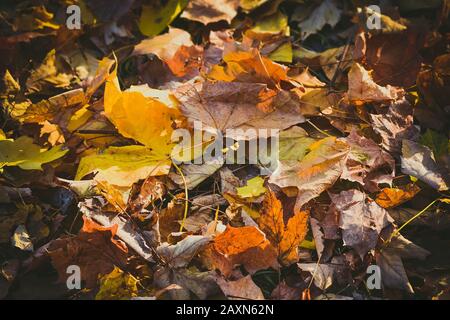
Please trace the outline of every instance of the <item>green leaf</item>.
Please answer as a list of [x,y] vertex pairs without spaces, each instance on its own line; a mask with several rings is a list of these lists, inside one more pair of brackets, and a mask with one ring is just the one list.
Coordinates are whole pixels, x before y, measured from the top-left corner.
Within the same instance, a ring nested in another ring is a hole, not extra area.
[[447,154],[448,154],[449,150],[449,140],[443,135],[432,130],[428,129],[427,130],[420,138],[420,143],[430,148],[433,152],[436,158],[438,159]]
[[[143,6],[141,15],[139,21],[139,28],[142,34],[149,36],[153,36],[157,35],[165,29],[184,9],[188,2],[187,0],[171,0],[162,2],[155,1],[155,4],[147,5]],[[166,3],[160,6],[158,3]]]
[[81,159],[75,179],[79,180],[87,175],[91,173],[97,172],[96,180],[101,181],[105,181],[112,185],[121,186],[130,186],[135,182],[141,179],[145,179],[150,175],[154,176],[167,174],[170,169],[171,162],[169,158],[165,159],[158,155],[145,146],[133,145],[122,147],[111,147],[102,152],[87,156]]
[[246,198],[257,197],[265,193],[268,190],[263,186],[264,182],[264,179],[260,177],[256,177],[247,181],[247,185],[243,187],[237,188],[237,192],[238,196],[242,198]]
[[33,143],[33,139],[26,136],[22,136],[16,140],[0,140],[0,169],[6,166],[17,166],[25,170],[42,170],[42,164],[51,162],[64,156],[69,150],[62,150],[63,146],[61,145],[53,147],[49,150],[41,149],[41,147]]

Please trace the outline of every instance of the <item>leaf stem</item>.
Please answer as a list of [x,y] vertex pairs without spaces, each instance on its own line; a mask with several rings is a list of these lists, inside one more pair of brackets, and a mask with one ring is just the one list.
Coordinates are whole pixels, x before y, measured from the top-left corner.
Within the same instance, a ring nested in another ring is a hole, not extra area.
[[181,177],[183,181],[185,193],[185,206],[184,213],[179,232],[182,232],[184,228],[185,220],[186,222],[188,212],[188,208],[189,200],[187,183],[184,175],[182,171],[177,164],[173,162],[174,167],[176,168]]
[[427,206],[422,210],[411,218],[406,222],[399,228],[391,234],[391,235],[387,242],[388,243],[395,237],[400,233],[400,231],[412,222],[419,217],[424,213],[438,201],[440,199],[436,199]]

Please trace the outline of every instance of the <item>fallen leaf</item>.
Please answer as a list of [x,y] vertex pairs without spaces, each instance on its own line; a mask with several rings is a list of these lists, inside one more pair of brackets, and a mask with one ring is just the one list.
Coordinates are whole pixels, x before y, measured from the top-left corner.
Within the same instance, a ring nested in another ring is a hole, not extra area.
[[301,36],[303,40],[307,38],[311,35],[316,33],[322,29],[325,25],[329,25],[333,27],[341,20],[342,11],[336,6],[336,2],[333,0],[325,0],[316,8],[312,12],[305,20],[301,21],[298,25],[301,31]]
[[416,184],[412,184],[412,183],[405,186],[401,186],[396,188],[385,188],[381,190],[376,199],[377,204],[386,209],[393,208],[398,206],[405,202],[410,200],[415,197],[415,196],[421,190]]
[[220,277],[217,278],[217,282],[220,288],[225,295],[230,300],[265,300],[263,294],[261,290],[253,281],[250,275],[247,276],[235,281],[229,281],[224,279]]
[[264,186],[264,179],[260,177],[256,177],[247,181],[247,183],[245,186],[237,188],[237,195],[242,198],[250,198],[257,197],[265,193],[267,190]]
[[[214,134],[220,133],[236,140],[248,140],[256,137],[254,130],[249,131],[248,129],[260,128],[282,130],[290,127],[295,124],[304,122],[304,117],[298,113],[298,105],[293,102],[283,104],[275,111],[267,114],[256,107],[259,101],[264,101],[260,94],[266,90],[266,85],[258,83],[214,82],[207,81],[203,83],[198,83],[194,85],[184,85],[177,89],[175,95],[180,102],[180,108],[182,112],[189,120],[191,125],[195,121],[200,121],[204,126],[204,130],[209,131]],[[236,129],[232,130],[227,131],[227,129]]]
[[448,177],[436,163],[433,153],[429,148],[409,140],[403,140],[403,144],[401,160],[402,173],[416,177],[423,181],[435,189],[441,191],[445,191],[449,189]]
[[182,14],[181,17],[191,20],[200,22],[206,25],[212,23],[224,20],[230,23],[237,13],[237,9],[239,5],[239,1],[233,0],[227,0],[223,1],[217,0],[194,0],[189,2]]
[[157,35],[165,29],[182,11],[185,7],[189,1],[183,0],[170,0],[166,2],[160,2],[148,4],[143,6],[141,14],[139,21],[139,28],[142,34],[149,36],[153,36]]
[[212,244],[206,248],[205,252],[202,253],[203,259],[211,268],[220,270],[222,274],[226,277],[230,276],[235,265],[242,265],[250,274],[254,274],[256,271],[269,268],[277,269],[278,265],[276,258],[276,252],[264,235],[260,230],[255,227],[245,227],[235,228],[228,225],[226,230],[217,236]]
[[353,130],[345,140],[350,147],[350,151],[341,178],[361,184],[369,192],[379,191],[378,184],[386,184],[391,185],[395,172],[395,160],[387,153],[380,148],[374,141],[359,135]]
[[193,45],[190,34],[184,30],[170,27],[167,33],[147,39],[142,40],[141,42],[134,47],[133,55],[143,55],[154,54],[163,61],[171,60],[175,55],[179,48],[183,46],[189,47]]
[[265,232],[266,236],[278,251],[278,258],[281,263],[288,265],[297,262],[299,258],[298,253],[298,247],[305,238],[308,230],[308,221],[309,213],[305,211],[296,212],[288,221],[286,225],[284,220],[282,204],[276,197],[274,193],[270,190],[265,199],[263,213],[259,219],[258,223],[262,231]]
[[65,283],[66,279],[71,274],[67,274],[67,267],[71,265],[78,265],[82,271],[81,278],[85,283],[85,288],[93,288],[97,285],[98,276],[105,275],[111,272],[115,266],[122,267],[126,265],[128,251],[126,246],[120,241],[114,239],[117,229],[117,225],[107,228],[99,225],[88,218],[83,217],[84,225],[78,236],[62,238],[52,241],[48,249],[48,253],[51,258],[52,263],[59,275],[59,280]]
[[419,130],[413,123],[413,109],[409,102],[405,99],[402,99],[390,105],[386,114],[370,115],[371,120],[374,131],[380,135],[382,140],[382,147],[395,155],[401,153],[403,139],[412,140],[416,140],[419,135]]
[[115,147],[110,147],[102,152],[86,156],[81,159],[76,175],[75,180],[79,180],[89,174],[95,172],[97,173],[95,177],[97,181],[107,181],[109,184],[126,187],[131,187],[131,185],[139,180],[147,178],[150,175],[155,176],[167,174],[169,172],[171,162],[169,158],[163,159],[145,146],[131,145],[133,146]]
[[56,56],[56,52],[53,48],[47,55],[40,66],[31,73],[26,82],[26,86],[29,93],[40,93],[40,94],[53,88],[69,88],[74,78],[72,75],[62,72],[60,67],[57,64]]
[[19,248],[20,250],[29,251],[34,251],[34,247],[32,242],[31,241],[30,236],[24,225],[19,225],[14,232],[13,236],[11,238],[11,242],[12,246]]
[[276,170],[271,176],[269,182],[277,185],[283,188],[290,187],[297,187],[299,191],[296,204],[298,209],[310,200],[320,195],[321,193],[334,184],[343,172],[343,167],[349,151],[348,144],[333,137],[329,137],[318,141],[309,146],[309,151],[301,161],[280,161],[280,164]]
[[170,154],[173,147],[171,140],[171,136],[176,121],[181,120],[179,111],[174,108],[170,108],[158,100],[150,97],[146,97],[142,92],[134,91],[133,88],[123,92],[120,89],[116,75],[116,69],[109,77],[106,83],[104,100],[105,114],[123,136],[134,139],[148,147],[155,156],[162,160],[167,158]]
[[138,280],[131,275],[126,273],[117,267],[115,266],[113,270],[108,274],[105,275],[100,278],[100,288],[98,292],[95,297],[96,300],[128,300],[134,297],[138,297],[138,290],[137,286]]
[[353,247],[363,259],[366,253],[372,251],[377,245],[379,235],[383,229],[389,225],[393,221],[386,210],[379,206],[374,201],[370,199],[363,193],[357,190],[343,191],[337,195],[330,194],[332,202],[340,214],[340,227],[342,230],[342,237],[345,245]]
[[43,149],[39,146],[33,143],[33,139],[26,136],[22,136],[15,140],[0,140],[0,169],[9,166],[17,166],[24,170],[42,170],[42,164],[51,162],[64,156],[69,150],[64,150],[62,145],[56,146],[48,150]]
[[210,237],[190,235],[185,238],[174,245],[170,245],[166,243],[161,244],[157,249],[158,254],[162,256],[166,262],[173,268],[179,268],[187,266],[194,256],[200,251],[211,241]]
[[347,97],[352,103],[362,104],[370,102],[384,102],[395,101],[399,99],[404,92],[400,89],[388,85],[383,87],[375,83],[370,73],[359,64],[355,63],[350,70],[348,75],[349,83],[349,88],[347,93]]
[[315,263],[297,263],[298,267],[303,271],[311,273],[313,277],[315,286],[324,291],[330,287],[333,283],[334,278],[334,274],[336,271],[336,267],[332,265],[323,264]]

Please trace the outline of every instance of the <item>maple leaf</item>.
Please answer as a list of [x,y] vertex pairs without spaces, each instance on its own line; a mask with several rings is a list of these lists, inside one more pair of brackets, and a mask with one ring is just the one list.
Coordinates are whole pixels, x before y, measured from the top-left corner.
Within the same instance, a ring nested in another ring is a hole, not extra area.
[[226,230],[215,238],[213,243],[208,246],[202,254],[204,263],[213,269],[217,269],[226,277],[230,276],[235,265],[242,265],[248,272],[252,274],[259,270],[266,269],[271,267],[277,270],[278,266],[276,259],[276,252],[264,235],[258,228],[252,226],[236,228],[227,225]]
[[26,136],[22,136],[17,139],[12,141],[10,140],[0,140],[0,169],[6,166],[17,166],[25,170],[42,170],[42,164],[51,162],[64,156],[69,150],[64,150],[62,145],[56,146],[49,150],[41,149],[41,147],[33,143],[33,139]]
[[177,121],[181,121],[179,110],[167,106],[158,100],[151,97],[147,97],[140,91],[132,88],[122,92],[119,86],[117,76],[117,70],[114,70],[108,78],[106,83],[104,101],[105,114],[123,136],[134,139],[148,147],[157,156],[162,160],[169,157],[173,146],[171,142],[171,135]]
[[389,225],[393,220],[389,215],[387,211],[379,206],[374,201],[370,199],[363,193],[357,190],[342,191],[339,195],[330,194],[333,204],[340,213],[340,218],[339,225],[342,230],[344,244],[353,247],[362,258],[368,252],[375,249],[379,235],[383,229]]
[[69,274],[67,274],[67,267],[71,265],[78,265],[83,271],[80,278],[85,282],[86,288],[94,288],[97,284],[98,276],[107,274],[114,270],[114,266],[125,267],[127,260],[128,249],[124,243],[118,240],[114,239],[117,231],[117,225],[110,227],[102,227],[88,218],[83,217],[84,222],[83,227],[77,236],[73,237],[62,238],[52,241],[48,249],[48,253],[51,259],[53,265],[58,272],[60,281],[65,282]]
[[288,81],[287,68],[274,62],[267,58],[262,56],[255,48],[248,52],[241,51],[237,52],[231,52],[223,57],[226,66],[217,65],[212,68],[208,75],[208,78],[220,81],[250,83],[257,83],[266,84],[268,89],[260,94],[265,100],[258,103],[258,108],[265,112],[270,112],[276,109],[276,103],[278,95],[287,95],[280,89],[281,81]]
[[[205,125],[204,129],[216,134],[217,130],[228,137],[238,140],[245,140],[256,138],[255,134],[246,133],[247,129],[254,128],[277,129],[285,129],[295,124],[305,122],[304,118],[298,111],[298,106],[296,103],[284,100],[280,95],[279,99],[280,107],[269,114],[259,110],[256,106],[258,102],[264,101],[265,98],[261,97],[261,92],[266,91],[267,87],[265,84],[257,83],[247,83],[225,82],[222,81],[214,82],[207,81],[202,83],[197,83],[193,85],[189,84],[177,88],[175,95],[180,102],[180,108],[183,114],[188,118],[189,122],[200,121]],[[227,129],[235,129],[228,132]]]
[[283,188],[288,187],[297,187],[299,191],[296,206],[298,209],[307,202],[317,196],[335,183],[342,173],[344,164],[350,147],[344,142],[333,137],[329,137],[311,144],[309,147],[310,152],[305,155],[301,161],[280,161],[280,164],[268,181]]
[[277,248],[279,261],[286,265],[294,263],[298,261],[298,247],[305,238],[308,230],[307,220],[308,222],[309,213],[305,211],[296,212],[288,221],[286,226],[284,222],[283,209],[281,203],[272,191],[269,191],[266,196],[264,203],[264,210],[258,222],[261,229],[266,235],[273,245]]

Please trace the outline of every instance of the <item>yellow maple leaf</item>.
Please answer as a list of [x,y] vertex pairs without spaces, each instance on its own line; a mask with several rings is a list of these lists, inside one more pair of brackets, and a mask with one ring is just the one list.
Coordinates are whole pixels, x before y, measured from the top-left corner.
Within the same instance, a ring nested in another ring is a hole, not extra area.
[[121,91],[117,77],[117,70],[114,70],[107,79],[105,90],[104,103],[105,114],[110,121],[115,125],[121,135],[125,137],[133,139],[141,143],[150,149],[160,160],[169,158],[174,145],[171,141],[172,133],[177,124],[183,120],[180,111],[175,108],[170,108],[159,100],[145,95],[145,91],[140,88],[137,90],[130,89],[125,91]]

